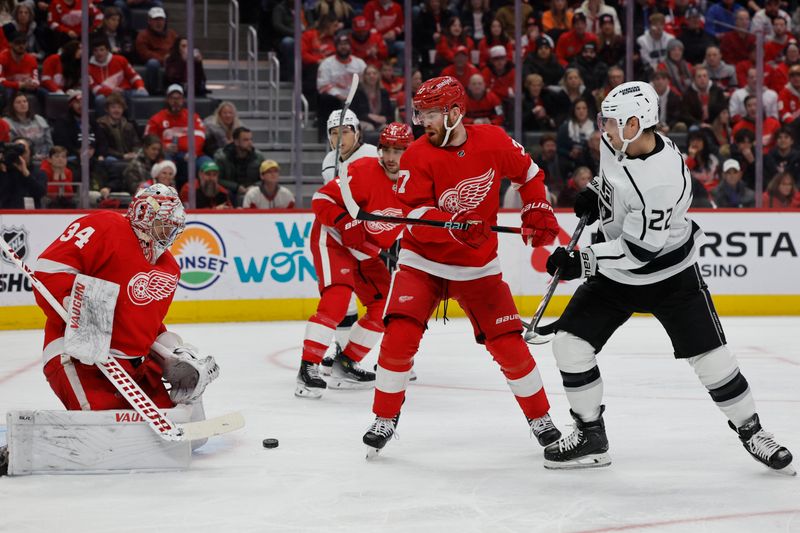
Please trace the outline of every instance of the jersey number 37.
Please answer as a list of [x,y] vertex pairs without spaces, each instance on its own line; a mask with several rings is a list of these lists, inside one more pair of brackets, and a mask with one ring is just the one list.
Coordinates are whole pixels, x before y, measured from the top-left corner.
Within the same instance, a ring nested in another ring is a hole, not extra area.
[[77,222],[70,225],[60,237],[59,241],[66,242],[74,238],[75,240],[74,244],[81,250],[88,242],[90,238],[95,231],[95,229],[91,226],[80,229],[80,223]]

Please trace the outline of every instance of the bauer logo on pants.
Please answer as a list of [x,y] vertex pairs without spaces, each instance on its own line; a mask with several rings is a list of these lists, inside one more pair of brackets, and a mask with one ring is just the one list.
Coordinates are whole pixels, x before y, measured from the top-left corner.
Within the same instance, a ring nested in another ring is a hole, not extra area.
[[225,271],[228,262],[225,244],[219,233],[211,226],[203,222],[193,221],[187,223],[184,231],[172,246],[171,250],[181,269],[181,275],[178,284],[182,288],[190,290],[201,290],[213,285]]

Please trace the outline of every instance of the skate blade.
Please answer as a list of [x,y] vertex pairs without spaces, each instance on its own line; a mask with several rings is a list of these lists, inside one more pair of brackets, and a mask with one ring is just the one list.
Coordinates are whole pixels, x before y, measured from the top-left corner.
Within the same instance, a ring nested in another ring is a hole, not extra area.
[[322,397],[324,389],[318,388],[310,388],[303,385],[298,385],[295,390],[295,396],[300,398],[315,399],[319,399]]
[[530,331],[525,333],[524,338],[525,342],[532,345],[541,345],[549,343],[555,336],[555,334],[540,335],[534,331]]
[[413,369],[410,371],[409,380],[410,382],[417,381],[417,376]]
[[559,470],[585,469],[605,467],[611,465],[611,459],[609,453],[601,453],[587,456],[576,460],[564,462],[557,462],[544,459],[544,466],[546,469]]
[[375,386],[375,381],[361,382],[352,381],[344,378],[338,378],[331,376],[328,382],[328,389],[345,390],[362,390],[373,389]]
[[378,457],[381,451],[381,449],[372,447],[371,446],[367,446],[366,460],[372,460]]
[[779,475],[783,476],[792,477],[797,475],[797,472],[793,466],[790,464],[779,470],[769,469]]

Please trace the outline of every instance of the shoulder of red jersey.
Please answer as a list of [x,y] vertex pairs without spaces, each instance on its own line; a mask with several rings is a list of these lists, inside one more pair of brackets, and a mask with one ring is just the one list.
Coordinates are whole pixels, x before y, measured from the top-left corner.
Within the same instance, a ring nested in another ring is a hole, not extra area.
[[363,157],[356,160],[351,163],[348,167],[348,171],[351,175],[354,172],[374,170],[376,168],[382,169],[379,162],[379,158],[371,156],[369,157]]

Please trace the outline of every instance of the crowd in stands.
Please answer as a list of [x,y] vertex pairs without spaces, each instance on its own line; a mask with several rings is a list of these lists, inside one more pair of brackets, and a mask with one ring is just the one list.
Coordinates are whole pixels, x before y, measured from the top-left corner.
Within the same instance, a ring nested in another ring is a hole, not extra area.
[[[170,27],[168,14],[159,0],[8,0],[8,13],[0,15],[0,141],[24,143],[28,161],[7,171],[17,177],[0,184],[0,207],[44,206],[75,206],[80,179],[80,56],[90,53],[91,161],[91,199],[95,205],[115,207],[146,183],[169,180],[187,197],[188,122],[194,123],[198,205],[213,208],[251,206],[287,207],[294,204],[290,191],[278,184],[280,167],[254,147],[252,131],[241,122],[234,104],[222,101],[208,117],[187,116],[186,62],[195,62],[195,95],[208,95],[201,52],[188,49],[187,40]],[[341,106],[355,72],[362,78],[353,105],[366,140],[375,140],[387,122],[406,119],[405,99],[422,81],[436,75],[452,75],[462,82],[469,96],[464,122],[512,127],[515,98],[521,98],[523,131],[537,143],[529,147],[544,170],[554,205],[566,206],[598,168],[601,140],[595,119],[600,102],[613,88],[625,81],[624,9],[621,0],[524,0],[521,20],[515,18],[513,0],[414,0],[411,21],[406,20],[402,4],[394,0],[304,0],[302,13],[295,13],[293,0],[261,1],[269,46],[280,55],[282,79],[291,79],[294,62],[294,21],[299,16],[303,90],[318,119],[320,141],[325,141],[327,114]],[[794,34],[800,22],[800,6],[783,0],[647,0],[634,3],[633,78],[652,83],[660,99],[661,131],[673,137],[684,151],[697,207],[750,207],[761,194],[764,206],[800,208],[800,152],[796,147],[800,123],[800,48]],[[765,31],[764,91],[756,94],[755,28]],[[139,116],[134,111],[138,98],[163,97],[165,107],[153,115]],[[81,9],[89,9],[92,29],[89,51],[79,45]],[[754,134],[759,98],[764,110],[763,154],[755,154]],[[412,59],[412,87],[406,87],[402,74],[407,46]],[[755,192],[755,161],[764,160],[764,190]],[[137,10],[147,11],[146,24],[134,29],[131,14]],[[514,80],[518,67],[523,81],[522,94],[516,96]],[[65,109],[50,114],[51,103],[61,97]],[[413,38],[406,42],[406,25],[413,24]],[[515,24],[520,24],[521,42],[515,43]],[[517,47],[523,60],[513,64]]]

